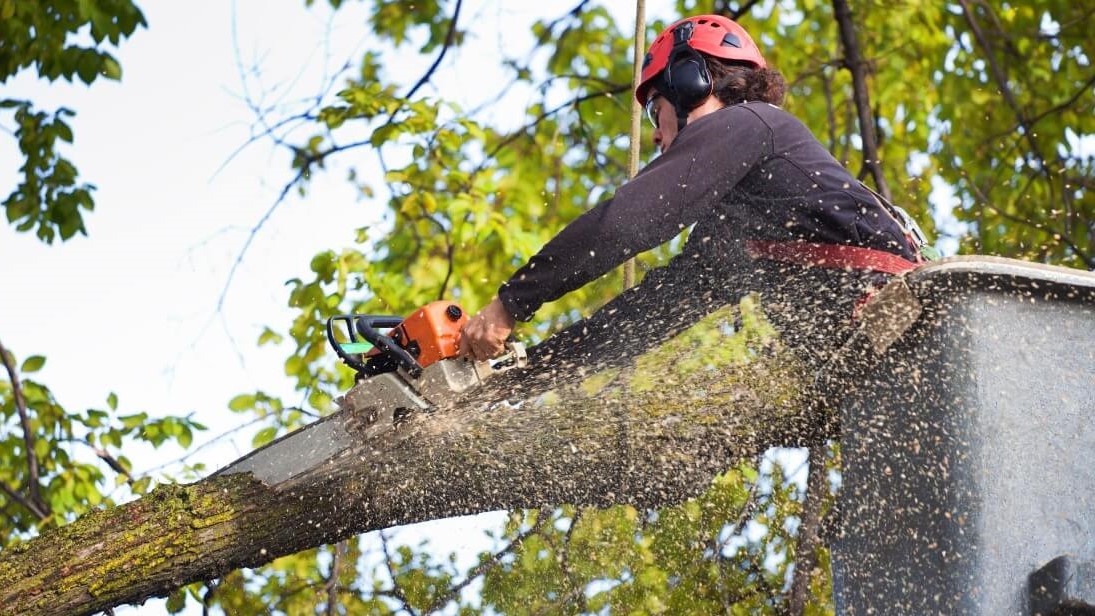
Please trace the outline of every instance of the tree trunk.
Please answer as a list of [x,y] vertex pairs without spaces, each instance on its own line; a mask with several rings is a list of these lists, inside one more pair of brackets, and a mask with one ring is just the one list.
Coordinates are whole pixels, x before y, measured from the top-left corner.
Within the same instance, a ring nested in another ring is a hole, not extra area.
[[[517,406],[486,407],[481,398],[411,418],[313,470],[269,486],[247,474],[217,475],[193,484],[162,486],[138,501],[90,515],[0,554],[0,612],[19,615],[85,614],[166,594],[187,583],[214,578],[241,567],[255,567],[287,554],[390,526],[481,512],[567,503],[600,506],[628,503],[646,508],[679,502],[706,489],[714,475],[774,444],[801,442],[803,432],[819,439],[833,432],[807,404],[800,366],[786,353],[753,335],[736,358],[716,367],[727,346],[725,316],[704,320],[709,331],[679,336],[626,368],[606,370]],[[340,413],[363,417],[371,411],[367,382],[346,394]]]

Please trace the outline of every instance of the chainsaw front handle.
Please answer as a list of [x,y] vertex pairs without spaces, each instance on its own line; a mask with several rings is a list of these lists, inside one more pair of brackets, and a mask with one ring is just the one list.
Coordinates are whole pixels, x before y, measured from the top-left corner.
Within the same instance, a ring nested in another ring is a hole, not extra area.
[[358,354],[347,352],[336,339],[334,332],[335,323],[341,321],[345,323],[350,343],[359,343],[359,335],[374,346],[380,353],[396,359],[399,364],[413,378],[417,378],[422,373],[422,367],[413,356],[395,342],[390,336],[384,334],[379,330],[398,327],[403,319],[397,316],[345,314],[330,317],[327,322],[326,332],[329,341],[338,356],[350,367],[360,374],[366,376],[372,376],[380,372],[359,358]]
[[[403,321],[403,317],[371,315],[352,315],[355,317],[354,326],[359,334],[372,344],[383,354],[396,359],[400,365],[413,378],[417,378],[421,375],[423,368],[411,354],[394,341],[391,337],[380,332],[380,328],[387,329],[399,326]],[[367,368],[362,373],[369,376],[374,373]]]
[[350,353],[344,350],[341,344],[336,338],[334,332],[334,324],[339,321],[346,322],[346,329],[351,343],[355,344],[360,342],[353,326],[353,321],[356,315],[343,314],[330,317],[327,321],[326,328],[326,332],[328,340],[331,346],[342,361],[357,372],[362,373],[368,370],[366,364],[359,359],[354,353]]

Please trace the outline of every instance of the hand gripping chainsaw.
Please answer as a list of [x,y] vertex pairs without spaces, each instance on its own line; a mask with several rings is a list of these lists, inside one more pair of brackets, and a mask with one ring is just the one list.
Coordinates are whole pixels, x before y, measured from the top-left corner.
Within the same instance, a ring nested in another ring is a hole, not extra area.
[[494,360],[477,362],[457,357],[459,336],[468,317],[456,303],[436,300],[405,318],[357,314],[337,315],[327,320],[326,331],[329,342],[339,357],[357,372],[357,384],[345,397],[351,407],[319,419],[256,450],[218,471],[217,475],[250,472],[266,485],[276,485],[308,472],[349,452],[364,440],[376,438],[393,428],[409,413],[427,411],[450,402],[498,372],[527,365],[526,349],[518,342],[508,342],[506,354]]
[[[419,309],[406,318],[354,314],[333,316],[327,322],[327,337],[332,347],[343,361],[357,372],[358,388],[365,388],[381,407],[391,408],[395,421],[408,411],[421,410],[444,404],[498,372],[527,365],[527,355],[522,344],[508,341],[504,356],[489,361],[475,362],[457,357],[460,332],[469,318],[459,305],[446,301],[435,301]],[[339,323],[343,323],[344,337],[337,333]],[[379,330],[391,328],[386,334]]]

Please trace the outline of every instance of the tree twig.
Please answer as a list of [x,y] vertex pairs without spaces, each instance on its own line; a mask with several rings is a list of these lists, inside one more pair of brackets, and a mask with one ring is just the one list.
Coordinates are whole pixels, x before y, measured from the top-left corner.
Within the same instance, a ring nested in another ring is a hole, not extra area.
[[[603,96],[615,95],[628,89],[628,85],[622,85],[611,89],[588,93],[575,97],[549,110],[542,112],[532,120],[503,139],[487,153],[485,160],[489,160],[495,156],[505,147],[525,134],[529,129],[534,127],[545,119],[572,105],[578,105],[584,102]],[[481,171],[483,166],[476,170]]]
[[717,8],[717,12],[730,14],[730,18],[736,21],[740,19],[752,9],[761,0],[748,0],[735,11],[731,11],[729,1],[722,2],[723,6],[721,8]]
[[202,598],[202,612],[203,616],[209,616],[213,601],[213,597],[219,586],[219,582],[216,580],[209,580],[204,583],[206,590]]

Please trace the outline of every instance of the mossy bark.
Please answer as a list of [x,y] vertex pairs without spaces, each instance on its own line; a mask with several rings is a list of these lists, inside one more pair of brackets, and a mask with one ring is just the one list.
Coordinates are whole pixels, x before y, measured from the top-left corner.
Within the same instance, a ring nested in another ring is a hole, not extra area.
[[[748,353],[700,366],[683,364],[673,358],[717,353],[702,336],[678,337],[675,342],[625,368],[601,372],[520,405],[484,406],[481,397],[450,408],[415,416],[320,467],[277,485],[265,485],[248,475],[215,476],[191,485],[161,487],[136,502],[91,514],[0,555],[0,612],[23,615],[84,614],[165,594],[187,583],[216,577],[240,567],[254,567],[281,556],[376,529],[462,514],[567,503],[602,506],[624,503],[647,507],[679,502],[706,489],[714,475],[773,444],[802,443],[805,434],[823,438],[833,429],[807,405],[802,373],[789,355],[759,341]],[[368,390],[354,389],[343,399],[343,413],[366,415],[370,411]]]

